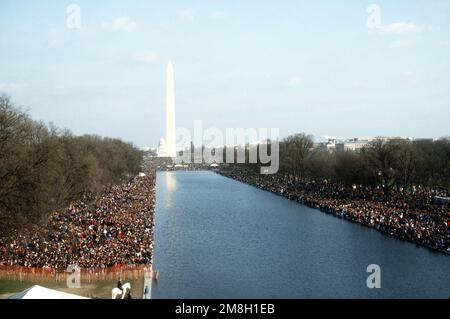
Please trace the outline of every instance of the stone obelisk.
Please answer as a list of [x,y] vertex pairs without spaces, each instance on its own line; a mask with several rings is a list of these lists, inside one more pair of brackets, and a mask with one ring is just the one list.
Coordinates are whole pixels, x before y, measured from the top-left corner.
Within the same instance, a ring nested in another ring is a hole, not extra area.
[[175,104],[174,81],[174,73],[173,66],[170,60],[167,69],[167,77],[166,100],[166,151],[168,157],[176,157],[176,135],[175,112]]

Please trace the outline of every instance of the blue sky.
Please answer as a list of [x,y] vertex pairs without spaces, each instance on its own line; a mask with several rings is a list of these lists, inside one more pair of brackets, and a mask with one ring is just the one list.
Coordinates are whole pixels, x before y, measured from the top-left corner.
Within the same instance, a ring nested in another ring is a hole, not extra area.
[[[68,128],[77,134],[91,133],[122,138],[139,146],[154,146],[164,134],[165,70],[169,58],[173,61],[175,71],[177,126],[192,128],[194,120],[204,120],[204,126],[221,128],[254,127],[280,128],[281,137],[297,132],[307,132],[318,138],[325,136],[345,137],[387,135],[426,137],[450,136],[450,1],[437,0],[355,1],[158,1],[72,1],[81,7],[81,29],[69,29],[66,25],[68,1],[50,1],[0,0],[0,91],[9,94],[16,103],[26,107],[34,118]],[[366,8],[373,3],[380,7],[381,26],[370,30],[366,22],[369,15]]]

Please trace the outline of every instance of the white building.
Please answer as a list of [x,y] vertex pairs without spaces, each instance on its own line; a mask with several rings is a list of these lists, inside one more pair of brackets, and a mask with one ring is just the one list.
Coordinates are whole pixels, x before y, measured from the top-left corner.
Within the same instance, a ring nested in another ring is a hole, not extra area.
[[159,141],[157,149],[157,153],[158,157],[166,157],[167,152],[166,149],[166,143],[164,138],[161,138]]
[[365,147],[369,145],[370,141],[368,140],[361,140],[355,139],[353,140],[345,141],[341,143],[337,143],[336,146],[336,152],[348,151],[359,152]]

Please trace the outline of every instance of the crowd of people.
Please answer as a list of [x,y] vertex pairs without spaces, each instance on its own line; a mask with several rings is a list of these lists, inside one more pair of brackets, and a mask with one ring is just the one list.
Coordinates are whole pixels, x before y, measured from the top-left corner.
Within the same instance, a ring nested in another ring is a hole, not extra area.
[[59,269],[65,269],[70,265],[77,265],[82,268],[105,268],[122,265],[151,264],[152,260],[155,198],[155,182],[156,176],[154,171],[150,171],[146,174],[141,174],[121,185],[113,185],[106,188],[101,194],[94,196],[84,196],[82,200],[72,203],[65,211],[52,213],[46,224],[24,234],[18,233],[14,236],[4,237],[0,236],[0,265],[9,266],[20,266]]
[[408,191],[399,189],[395,190],[378,187],[366,187],[359,185],[348,187],[334,183],[328,180],[319,181],[302,179],[291,175],[278,174],[272,175],[262,175],[245,168],[234,168],[220,171],[219,173],[228,177],[280,195],[341,218],[347,219],[378,230],[398,238],[410,241],[437,250],[450,253],[450,205],[434,201],[436,196],[449,197],[448,191],[427,189],[418,187]]

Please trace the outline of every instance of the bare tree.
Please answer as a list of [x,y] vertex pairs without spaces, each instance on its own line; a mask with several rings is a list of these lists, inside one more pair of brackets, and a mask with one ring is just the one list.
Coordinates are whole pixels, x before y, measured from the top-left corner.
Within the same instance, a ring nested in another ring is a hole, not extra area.
[[13,231],[19,227],[24,228],[28,225],[38,223],[46,218],[47,214],[53,210],[60,209],[87,193],[94,193],[99,191],[107,184],[118,183],[127,178],[138,173],[142,162],[142,152],[132,145],[117,139],[102,138],[98,136],[75,136],[66,130],[60,130],[52,125],[48,126],[42,123],[31,120],[27,114],[14,106],[8,97],[2,96],[0,100],[0,231]]
[[312,152],[313,146],[313,137],[302,133],[290,136],[281,141],[280,146],[280,165],[283,170],[292,172],[292,173],[301,177],[305,177],[307,168],[307,161]]

